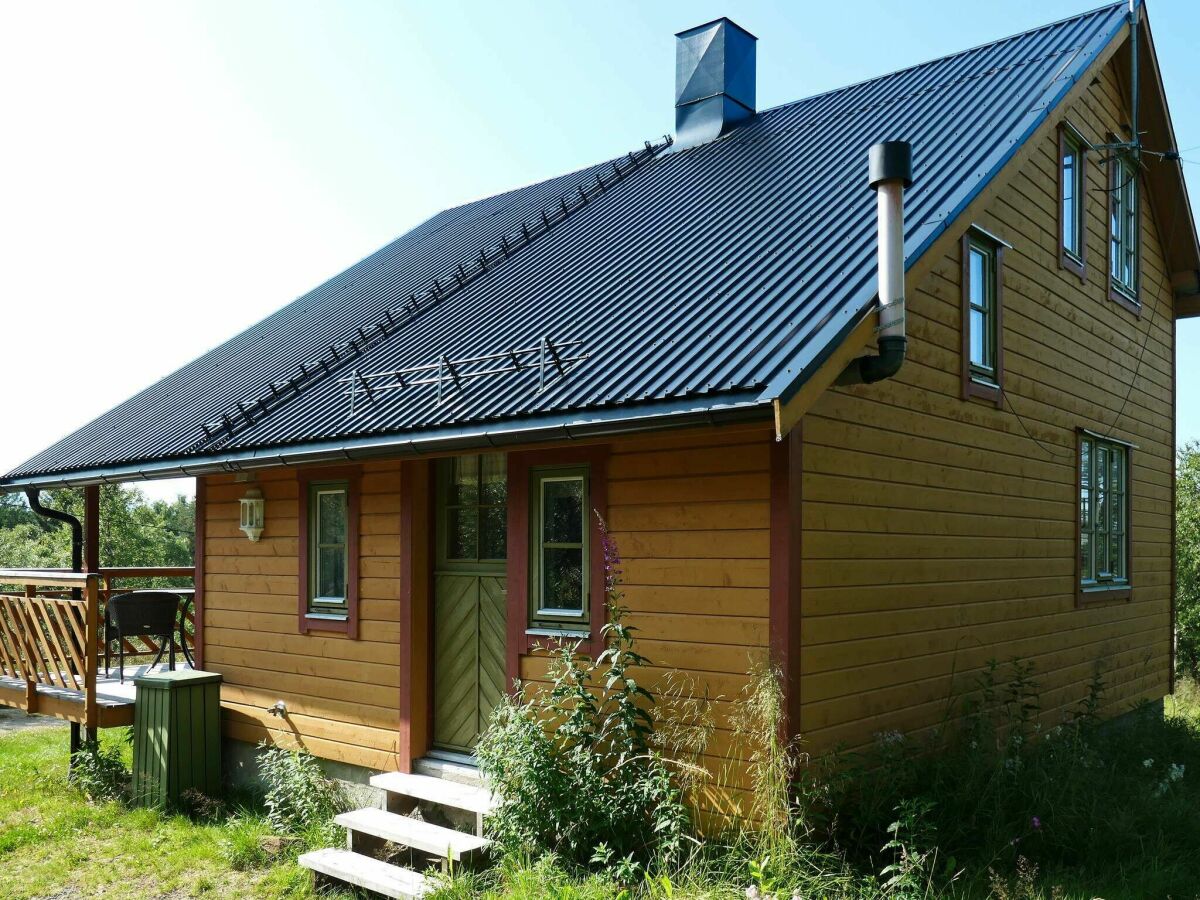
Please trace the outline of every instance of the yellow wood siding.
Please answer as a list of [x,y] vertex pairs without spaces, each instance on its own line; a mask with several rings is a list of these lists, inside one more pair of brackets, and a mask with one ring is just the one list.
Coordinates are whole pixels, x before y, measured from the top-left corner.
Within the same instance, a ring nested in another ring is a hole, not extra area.
[[[1168,687],[1173,441],[1173,310],[1150,202],[1142,202],[1142,314],[1140,318],[1108,299],[1106,172],[1093,152],[1087,171],[1087,281],[1058,267],[1057,138],[1048,137],[1011,173],[977,224],[1014,245],[1005,255],[1003,328],[1005,405],[960,400],[961,258],[957,243],[916,285],[909,284],[909,358],[895,381],[827,392],[804,419],[801,728],[815,750],[841,742],[858,747],[882,730],[925,728],[943,719],[949,697],[967,690],[986,660],[1018,657],[1035,663],[1047,722],[1054,722],[1084,697],[1098,662],[1102,665],[1108,714],[1165,693]],[[1132,472],[1133,600],[1075,606],[1076,431],[1079,426],[1137,443]],[[1097,144],[1127,120],[1111,67],[1064,116]]]
[[[227,737],[255,743],[268,737],[287,746],[301,745],[314,754],[347,763],[379,769],[396,768],[399,747],[400,659],[400,466],[399,462],[365,464],[361,481],[359,565],[359,640],[330,632],[298,633],[299,554],[298,549],[298,482],[294,470],[276,469],[260,472],[258,484],[265,496],[266,527],[260,542],[250,543],[239,530],[239,499],[248,487],[229,476],[208,477],[205,514],[204,667],[222,674],[223,729]],[[281,698],[289,708],[286,721],[270,716],[265,710]]]

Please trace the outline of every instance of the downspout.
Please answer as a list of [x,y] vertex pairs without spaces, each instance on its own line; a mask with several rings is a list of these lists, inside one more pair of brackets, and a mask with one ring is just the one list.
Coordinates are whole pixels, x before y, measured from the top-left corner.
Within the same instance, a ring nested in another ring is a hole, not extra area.
[[[32,510],[43,517],[66,523],[72,528],[72,571],[81,573],[83,569],[83,545],[84,541],[83,526],[79,519],[68,513],[43,506],[40,500],[40,489],[30,489],[25,492],[27,499]],[[72,590],[72,597],[77,600],[80,596],[80,592],[77,588]]]
[[869,150],[869,185],[877,193],[877,240],[879,315],[878,336],[878,354],[860,357],[852,361],[836,380],[838,385],[870,384],[895,376],[904,362],[907,344],[905,330],[904,190],[912,184],[912,146],[906,141],[887,141],[874,144]]

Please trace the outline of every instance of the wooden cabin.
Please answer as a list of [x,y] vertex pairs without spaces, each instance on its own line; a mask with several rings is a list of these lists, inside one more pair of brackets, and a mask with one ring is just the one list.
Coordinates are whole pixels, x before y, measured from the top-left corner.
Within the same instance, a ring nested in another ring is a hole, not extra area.
[[[231,744],[282,741],[362,772],[438,772],[436,760],[466,766],[491,710],[515,679],[538,680],[548,663],[535,649],[565,639],[595,653],[605,612],[596,511],[608,522],[623,559],[625,597],[654,681],[675,670],[689,674],[717,707],[714,770],[729,749],[728,715],[756,667],[772,661],[783,671],[790,726],[813,750],[868,744],[880,731],[929,729],[991,659],[1032,662],[1047,724],[1077,707],[1100,671],[1105,714],[1116,715],[1172,690],[1176,319],[1200,313],[1200,253],[1145,10],[1120,3],[962,53],[767,111],[754,110],[754,37],[726,19],[681,33],[676,136],[572,174],[447,211],[7,474],[0,487],[21,490],[184,475],[197,477],[196,664],[222,675],[223,732]],[[884,192],[877,177],[902,187],[897,296],[883,296]],[[878,141],[907,142],[912,168],[901,173],[895,157],[867,160]]]

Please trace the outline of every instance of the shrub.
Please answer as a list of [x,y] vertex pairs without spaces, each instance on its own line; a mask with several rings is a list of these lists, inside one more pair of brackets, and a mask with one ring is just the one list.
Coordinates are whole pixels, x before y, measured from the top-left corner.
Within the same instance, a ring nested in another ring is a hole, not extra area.
[[70,782],[92,802],[121,801],[128,799],[131,783],[131,773],[125,764],[120,746],[116,744],[103,745],[98,741],[85,741],[71,757],[70,766]]
[[[1154,873],[1155,882],[1132,892],[1133,896],[1190,896],[1200,869],[1193,836],[1200,832],[1200,787],[1192,771],[1200,761],[1200,727],[1182,717],[1165,718],[1152,709],[1135,710],[1126,721],[1102,722],[1098,715],[1104,682],[1097,675],[1088,696],[1056,726],[1047,730],[1039,725],[1039,690],[1030,664],[1014,661],[1005,668],[990,665],[954,720],[927,739],[918,741],[895,734],[882,735],[872,750],[836,761],[839,768],[827,777],[828,794],[819,796],[829,841],[844,849],[851,863],[863,870],[878,866],[878,848],[891,840],[904,840],[908,849],[886,848],[884,863],[892,866],[922,863],[915,875],[949,881],[956,878],[994,893],[1007,884],[1010,896],[1024,896],[1017,887],[1036,877],[1051,885],[1088,873],[1087,887],[1124,884],[1128,872]],[[939,858],[922,856],[936,846]],[[889,868],[885,881],[901,870]]]
[[345,796],[338,783],[326,777],[315,757],[305,751],[269,745],[260,743],[259,768],[266,787],[265,802],[268,822],[277,833],[287,835],[311,835],[317,844],[334,832],[333,817],[345,808]]
[[500,847],[511,853],[553,854],[571,867],[595,867],[619,873],[625,881],[653,861],[667,863],[680,859],[688,839],[689,818],[669,763],[652,743],[654,695],[636,680],[633,669],[648,663],[635,649],[634,628],[624,623],[618,553],[602,521],[609,622],[601,629],[605,650],[593,661],[579,655],[580,644],[561,643],[552,660],[548,686],[528,688],[499,706],[477,749],[482,771],[502,803],[489,819],[489,826]]

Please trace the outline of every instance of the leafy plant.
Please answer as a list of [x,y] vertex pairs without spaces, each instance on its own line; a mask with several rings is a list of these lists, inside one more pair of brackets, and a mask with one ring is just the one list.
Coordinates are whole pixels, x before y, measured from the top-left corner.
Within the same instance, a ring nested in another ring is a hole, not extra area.
[[267,821],[277,833],[287,835],[315,834],[322,836],[333,831],[332,818],[346,807],[344,793],[336,782],[326,777],[315,757],[305,751],[264,744],[260,744],[259,767],[266,789],[264,800],[267,811]]
[[102,744],[97,741],[85,741],[71,757],[70,770],[70,782],[92,802],[120,801],[128,799],[131,781],[131,774],[125,763],[120,746],[115,744]]
[[1177,461],[1176,496],[1176,665],[1179,672],[1194,679],[1200,678],[1200,442],[1190,442],[1179,450]]
[[689,838],[689,817],[670,764],[654,745],[652,712],[656,697],[637,680],[636,669],[648,663],[636,650],[635,628],[624,623],[619,551],[600,520],[605,562],[608,621],[601,631],[605,650],[593,661],[581,655],[579,643],[561,643],[552,658],[547,685],[526,686],[516,697],[500,704],[477,749],[481,770],[502,802],[488,822],[498,843],[510,853],[553,854],[570,866],[601,868],[628,885],[652,861],[663,865],[680,859]]

